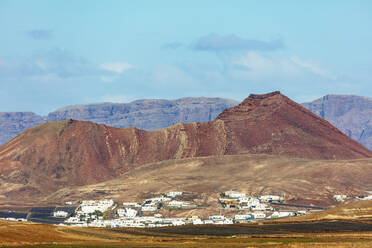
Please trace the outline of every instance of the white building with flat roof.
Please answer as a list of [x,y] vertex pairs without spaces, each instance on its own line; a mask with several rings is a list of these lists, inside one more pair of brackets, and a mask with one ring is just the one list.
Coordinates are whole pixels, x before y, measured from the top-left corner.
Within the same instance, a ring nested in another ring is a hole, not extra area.
[[64,211],[55,211],[54,213],[53,211],[53,216],[57,218],[65,218],[69,215],[68,212]]
[[219,215],[215,215],[213,216],[209,216],[209,219],[212,220],[223,220],[226,218],[223,216]]
[[86,201],[82,201],[82,202],[79,207],[81,212],[85,214],[93,213],[96,211],[104,212],[114,205],[114,201],[112,200],[103,200],[99,201],[90,200]]
[[255,219],[264,219],[266,216],[266,214],[262,212],[253,212],[252,215]]
[[168,207],[174,207],[181,208],[185,205],[186,205],[184,202],[180,201],[173,200],[168,203]]
[[290,212],[278,211],[274,211],[271,216],[273,218],[279,218],[290,217],[295,215],[294,212]]
[[171,198],[178,196],[180,196],[184,193],[182,192],[168,192],[167,195],[169,197],[173,197]]
[[134,208],[140,208],[141,206],[141,205],[135,202],[123,202],[123,206],[125,207]]
[[263,195],[259,197],[259,200],[263,202],[279,201],[283,201],[284,199],[284,197],[276,195]]
[[144,212],[153,212],[157,211],[157,207],[155,206],[149,205],[145,205],[143,206],[142,206],[141,210]]
[[235,215],[234,219],[239,221],[244,220],[252,219],[253,218],[252,215],[248,214],[243,214],[245,215]]
[[118,217],[134,218],[137,214],[137,210],[129,208],[124,208],[126,209],[117,209],[117,214],[120,216]]
[[229,197],[230,198],[243,198],[247,196],[245,195],[247,194],[238,192],[230,190],[228,191],[226,191],[224,192],[225,196]]

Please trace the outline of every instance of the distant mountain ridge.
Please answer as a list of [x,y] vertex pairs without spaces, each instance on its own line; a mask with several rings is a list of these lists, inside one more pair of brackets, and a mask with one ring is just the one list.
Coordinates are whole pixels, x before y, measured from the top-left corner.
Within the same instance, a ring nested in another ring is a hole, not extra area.
[[[86,121],[67,120],[50,122],[28,129],[0,147],[0,201],[36,201],[63,188],[88,185],[114,179],[146,164],[177,159],[227,155],[262,154],[295,158],[325,160],[339,160],[372,158],[372,152],[340,131],[328,122],[279,92],[273,92],[268,94],[258,95],[251,95],[238,105],[225,110],[212,121],[208,122],[179,123],[159,130],[147,131],[133,127],[127,128],[117,128]],[[191,166],[193,180],[198,180],[201,170]],[[228,172],[240,176],[240,171],[236,168]],[[315,171],[314,175],[318,175],[318,170],[315,165],[307,171]],[[241,177],[240,180],[248,181],[252,179]],[[351,175],[341,172],[342,177]],[[269,176],[278,177],[274,172]],[[182,175],[174,180],[183,179]],[[140,185],[146,181],[138,181]]]
[[115,127],[121,128],[134,126],[141,129],[148,130],[160,129],[178,123],[203,122],[211,121],[220,113],[225,109],[237,105],[237,101],[221,98],[213,98],[201,97],[195,98],[190,97],[173,100],[151,99],[139,100],[128,103],[102,103],[70,106],[64,107],[50,113],[46,116],[40,116],[31,112],[0,112],[0,145],[6,142],[24,130],[50,121],[55,121],[66,120],[70,118],[77,120],[90,121]]
[[[0,145],[11,139],[24,130],[41,124],[50,121],[66,120],[70,118],[78,120],[85,120],[120,128],[134,126],[141,129],[148,130],[160,129],[178,123],[201,122],[213,120],[216,116],[224,110],[238,104],[237,101],[221,98],[209,98],[201,97],[199,98],[183,98],[175,100],[139,100],[128,103],[102,103],[82,105],[77,105],[64,107],[52,112],[47,116],[40,116],[31,112],[0,112]],[[327,120],[343,132],[372,151],[372,98],[353,95],[327,95],[323,97],[308,103],[303,103],[302,105],[317,115]]]
[[353,95],[327,95],[314,101],[301,104],[305,107],[319,116],[327,120],[343,132],[369,149],[372,150],[372,98]]
[[39,125],[46,122],[43,117],[36,114],[32,112],[0,112],[0,145],[6,142],[24,130],[31,127]]

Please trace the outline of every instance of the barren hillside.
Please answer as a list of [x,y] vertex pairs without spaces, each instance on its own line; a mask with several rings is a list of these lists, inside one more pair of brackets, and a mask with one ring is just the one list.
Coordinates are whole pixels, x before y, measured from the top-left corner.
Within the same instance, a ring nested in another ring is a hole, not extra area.
[[[237,106],[224,111],[213,122],[178,124],[161,130],[147,131],[134,128],[118,129],[94,123],[70,120],[48,123],[29,129],[7,143],[0,147],[0,185],[8,190],[4,196],[9,200],[25,196],[37,199],[67,186],[87,185],[110,180],[144,164],[175,159],[222,155],[247,154],[266,154],[313,159],[326,159],[330,160],[353,159],[372,157],[372,152],[351,139],[327,122],[278,92],[263,95],[252,95]],[[313,167],[314,173],[319,169]],[[194,175],[196,181],[198,175]]]
[[276,156],[260,155],[227,155],[221,156],[164,161],[159,163],[144,165],[116,179],[98,184],[78,187],[68,187],[60,190],[45,199],[45,201],[56,202],[62,199],[75,200],[108,197],[123,200],[121,201],[143,200],[146,194],[159,194],[170,191],[178,191],[195,192],[212,204],[217,205],[218,193],[231,189],[239,190],[248,194],[258,195],[267,194],[277,194],[284,195],[286,199],[298,203],[312,204],[326,206],[336,204],[332,197],[336,194],[358,195],[363,194],[372,188],[372,159],[358,160],[332,161],[300,159]]

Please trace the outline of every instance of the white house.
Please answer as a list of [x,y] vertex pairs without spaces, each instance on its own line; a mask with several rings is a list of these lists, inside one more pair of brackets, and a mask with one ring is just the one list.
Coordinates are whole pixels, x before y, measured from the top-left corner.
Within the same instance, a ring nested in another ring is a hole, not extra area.
[[256,211],[260,211],[271,210],[273,209],[266,204],[262,203],[259,204],[253,205],[251,206],[251,210]]
[[135,208],[140,208],[141,206],[141,205],[135,202],[124,202],[123,205],[124,207]]
[[333,198],[338,202],[344,202],[347,198],[347,196],[345,195],[334,195]]
[[180,201],[173,200],[168,203],[168,207],[173,207],[182,208],[185,204],[184,202]]
[[180,220],[174,220],[173,222],[172,220],[172,225],[175,226],[185,225],[186,223],[184,221]]
[[173,198],[177,196],[180,196],[184,193],[182,192],[168,192],[167,195],[168,197],[172,197]]
[[209,219],[212,220],[224,220],[225,218],[225,217],[220,215],[217,215],[213,216],[209,216]]
[[172,199],[168,197],[160,196],[162,197],[152,198],[148,200],[151,200],[153,202],[164,202],[171,201]]
[[75,216],[76,217],[70,217],[64,222],[68,223],[75,224],[81,224],[85,222],[81,221],[79,217]]
[[262,219],[266,217],[266,214],[262,212],[256,212],[252,213],[252,216],[256,219]]
[[262,195],[264,196],[260,196],[259,199],[260,201],[264,202],[279,201],[283,201],[284,199],[285,198],[277,195]]
[[157,207],[156,206],[146,205],[144,206],[142,206],[141,210],[144,212],[153,212],[157,211]]
[[238,221],[249,220],[247,219],[252,219],[252,215],[248,215],[250,214],[246,215],[235,215],[234,219]]
[[55,211],[54,213],[53,211],[53,216],[57,218],[66,218],[68,216],[68,212],[64,211]]
[[294,213],[292,212],[281,212],[275,211],[273,212],[271,217],[274,218],[281,218],[294,216]]
[[372,200],[372,195],[369,195],[369,196],[358,198],[360,197],[356,197],[360,200]]
[[260,204],[260,203],[259,199],[255,198],[239,198],[239,200],[238,200],[241,205],[241,206],[245,206],[249,207],[254,206]]
[[239,203],[246,203],[250,202],[255,203],[259,203],[259,199],[254,197],[241,197],[239,198],[238,199]]
[[193,225],[198,225],[203,224],[203,221],[199,218],[195,219],[193,219],[192,222]]
[[124,208],[126,209],[117,209],[117,214],[121,217],[134,218],[137,214],[137,210],[129,208]]
[[18,218],[8,217],[6,218],[0,218],[1,219],[10,221],[14,221],[25,222],[28,220],[24,218]]
[[114,205],[114,201],[112,200],[104,200],[98,201],[90,200],[88,201],[82,201],[82,203],[80,205],[81,212],[85,213],[86,214],[93,213],[96,211],[104,212]]
[[232,191],[231,190],[229,191],[224,192],[225,196],[229,197],[230,198],[243,198],[247,196],[245,195],[247,194],[238,192]]

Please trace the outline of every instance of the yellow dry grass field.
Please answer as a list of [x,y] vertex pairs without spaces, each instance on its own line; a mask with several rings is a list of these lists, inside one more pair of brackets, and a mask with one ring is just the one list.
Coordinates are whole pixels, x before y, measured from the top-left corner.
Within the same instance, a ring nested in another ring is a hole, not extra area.
[[287,222],[289,221],[294,222],[309,221],[332,220],[357,220],[361,221],[366,220],[372,220],[372,200],[367,200],[365,201],[359,201],[335,207],[328,210],[324,211],[315,212],[301,216],[284,219],[279,219],[274,222]]
[[185,235],[151,231],[151,229],[118,229],[120,232],[110,229],[68,227],[53,226],[40,224],[35,224],[0,221],[0,247],[66,247],[372,247],[372,233],[331,233],[301,234],[295,233],[291,234],[241,235],[233,235],[221,237],[217,236],[199,235]]

